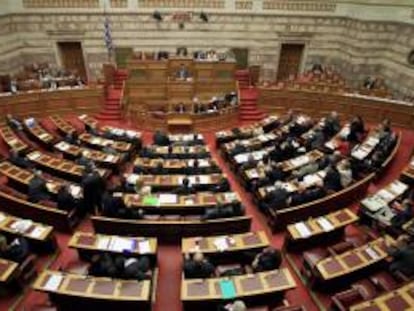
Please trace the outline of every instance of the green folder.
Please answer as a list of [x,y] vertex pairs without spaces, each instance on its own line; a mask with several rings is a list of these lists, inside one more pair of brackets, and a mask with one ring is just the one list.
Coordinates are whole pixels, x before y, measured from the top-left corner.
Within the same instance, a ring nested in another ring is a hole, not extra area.
[[236,297],[236,290],[234,284],[232,280],[221,280],[219,283],[223,299],[231,299]]
[[157,197],[151,196],[145,196],[143,200],[143,204],[146,205],[153,206],[157,206],[159,205],[159,201]]

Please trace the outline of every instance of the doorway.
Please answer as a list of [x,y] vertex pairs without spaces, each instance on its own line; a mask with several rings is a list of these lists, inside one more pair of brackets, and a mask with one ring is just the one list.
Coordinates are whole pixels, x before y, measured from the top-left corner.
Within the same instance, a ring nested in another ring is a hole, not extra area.
[[79,74],[83,81],[87,82],[87,78],[83,54],[82,47],[80,42],[57,42],[62,67],[66,70],[71,71],[75,71]]
[[296,76],[299,72],[305,45],[303,44],[292,44],[282,44],[280,52],[279,63],[277,77],[277,81],[288,79],[291,74]]

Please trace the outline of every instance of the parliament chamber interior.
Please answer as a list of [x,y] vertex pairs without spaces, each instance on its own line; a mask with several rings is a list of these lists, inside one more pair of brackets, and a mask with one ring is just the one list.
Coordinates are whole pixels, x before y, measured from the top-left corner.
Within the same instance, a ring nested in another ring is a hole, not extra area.
[[0,267],[0,310],[31,311],[115,310],[132,311],[393,311],[414,310],[414,0],[5,0],[0,2]]

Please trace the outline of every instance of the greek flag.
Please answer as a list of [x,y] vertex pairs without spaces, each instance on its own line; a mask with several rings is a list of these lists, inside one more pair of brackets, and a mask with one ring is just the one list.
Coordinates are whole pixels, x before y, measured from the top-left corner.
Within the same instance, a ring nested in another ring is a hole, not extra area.
[[111,54],[113,50],[114,47],[113,46],[111,30],[110,20],[108,16],[105,16],[104,25],[104,40],[106,45],[107,51],[108,49],[108,54]]

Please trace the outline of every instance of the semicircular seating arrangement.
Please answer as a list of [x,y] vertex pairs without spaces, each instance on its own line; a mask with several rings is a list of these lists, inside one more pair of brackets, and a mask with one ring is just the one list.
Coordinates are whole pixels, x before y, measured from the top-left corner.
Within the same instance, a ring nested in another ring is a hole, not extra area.
[[[103,124],[90,116],[66,117],[56,114],[40,118],[10,116],[0,130],[3,143],[0,150],[4,157],[0,164],[0,233],[11,250],[15,244],[25,255],[0,253],[1,288],[12,298],[25,287],[40,303],[24,294],[21,304],[30,310],[99,308],[105,310],[121,307],[126,310],[154,310],[167,284],[184,310],[215,310],[235,301],[243,301],[251,311],[313,310],[315,303],[338,310],[365,310],[365,300],[370,300],[370,305],[381,304],[390,289],[402,300],[412,287],[411,275],[401,272],[389,271],[390,264],[388,247],[402,234],[413,234],[413,216],[409,212],[413,191],[413,160],[405,166],[400,177],[377,186],[394,164],[404,141],[412,141],[407,131],[391,127],[388,122],[363,124],[360,119],[340,120],[334,112],[318,119],[290,111],[284,114],[270,116],[257,123],[215,133],[167,134],[160,132],[144,132],[118,124]],[[312,290],[313,298],[302,302],[293,297]],[[168,284],[170,277],[175,283]]]

